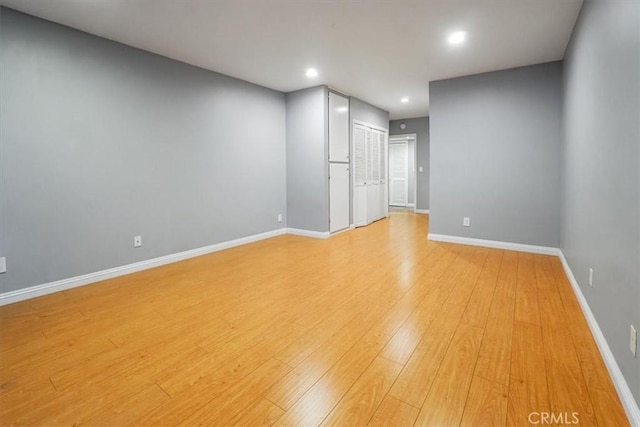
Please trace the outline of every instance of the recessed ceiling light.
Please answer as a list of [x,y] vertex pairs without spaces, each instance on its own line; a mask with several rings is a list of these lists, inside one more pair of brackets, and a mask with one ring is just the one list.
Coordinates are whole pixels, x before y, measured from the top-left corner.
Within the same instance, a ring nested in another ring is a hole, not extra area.
[[311,78],[319,76],[318,75],[318,71],[314,68],[310,68],[306,70],[306,76]]
[[409,98],[407,97],[403,97],[401,100],[402,103],[407,103],[409,102]]
[[464,42],[466,38],[466,32],[460,31],[456,31],[458,32],[451,33],[448,38],[448,42],[451,44],[456,45],[460,44]]

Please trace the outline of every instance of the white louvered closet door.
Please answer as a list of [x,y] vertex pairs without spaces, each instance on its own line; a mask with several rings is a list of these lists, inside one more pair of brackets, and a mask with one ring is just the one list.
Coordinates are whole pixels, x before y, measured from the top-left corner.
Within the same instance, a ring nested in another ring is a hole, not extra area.
[[355,226],[362,226],[367,224],[367,212],[366,208],[367,194],[367,176],[369,172],[367,165],[367,151],[368,147],[367,140],[368,128],[360,125],[354,125],[353,130],[353,164],[354,190],[353,195],[354,199],[353,208],[353,221]]
[[387,217],[389,210],[389,197],[387,179],[388,165],[387,161],[388,155],[388,144],[386,132],[379,132],[380,134],[379,139],[380,145],[380,213],[381,217]]
[[353,198],[354,214],[354,226],[363,226],[386,216],[388,211],[388,199],[386,185],[387,171],[387,161],[386,132],[358,124],[354,124],[353,131],[354,171],[354,194]]
[[380,211],[380,158],[379,154],[380,148],[380,132],[373,130],[369,130],[368,135],[368,153],[370,154],[369,159],[368,166],[370,170],[370,178],[367,182],[367,224],[381,218]]

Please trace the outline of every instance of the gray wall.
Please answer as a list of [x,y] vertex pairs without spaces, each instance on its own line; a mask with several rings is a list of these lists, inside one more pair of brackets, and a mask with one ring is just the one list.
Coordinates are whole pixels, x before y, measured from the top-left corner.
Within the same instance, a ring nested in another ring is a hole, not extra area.
[[[636,399],[640,403],[640,358],[634,359],[629,349],[629,325],[634,324],[640,330],[640,56],[640,2],[625,2],[585,1],[566,54],[564,80],[565,141],[564,146],[564,188],[561,247],[576,278]],[[588,268],[594,268],[594,287],[588,285]]]
[[[450,235],[545,246],[559,247],[560,177],[562,122],[562,68],[560,62],[549,63],[434,82],[430,82],[430,233]],[[470,217],[472,227],[462,227],[464,216]]]
[[[0,189],[0,254],[7,257],[8,273],[0,275],[0,291],[5,292],[285,227],[275,219],[286,210],[285,97],[280,93],[132,48],[3,8],[1,12]],[[133,249],[133,235],[143,235],[143,247]]]
[[328,90],[326,86],[319,86],[286,94],[286,156],[287,178],[287,227],[323,232],[329,231],[329,196],[328,173]]
[[[421,117],[419,118],[392,120],[389,123],[389,135],[396,135],[415,133],[417,138],[417,167],[423,166],[423,172],[417,171],[417,200],[416,209],[429,210],[429,162],[430,164],[429,155],[429,117]],[[407,127],[403,130],[399,127],[403,121]]]
[[350,97],[350,118],[352,123],[354,119],[384,129],[388,129],[389,125],[389,113],[386,111],[372,105],[355,97]]

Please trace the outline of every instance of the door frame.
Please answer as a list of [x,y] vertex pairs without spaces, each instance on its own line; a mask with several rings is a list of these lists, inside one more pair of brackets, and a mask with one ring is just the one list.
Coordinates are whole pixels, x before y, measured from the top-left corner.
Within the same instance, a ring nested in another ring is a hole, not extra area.
[[[407,140],[408,151],[409,149],[409,140],[413,139],[413,161],[414,159],[413,165],[413,201],[414,199],[413,207],[407,206],[407,209],[411,209],[416,213],[417,205],[417,178],[418,174],[417,155],[417,133],[407,133],[405,134],[400,134],[388,135],[387,143],[390,145],[392,140]],[[387,186],[390,184],[388,179]],[[390,193],[390,189],[388,189],[389,195]],[[408,179],[412,179],[409,176]],[[388,177],[388,170],[387,175]]]

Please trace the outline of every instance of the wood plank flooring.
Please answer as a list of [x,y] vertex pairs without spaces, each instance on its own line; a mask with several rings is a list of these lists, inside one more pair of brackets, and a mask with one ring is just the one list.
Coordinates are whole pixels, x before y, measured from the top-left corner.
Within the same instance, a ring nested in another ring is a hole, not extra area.
[[629,424],[559,260],[554,257],[427,241],[428,216],[393,211],[388,219],[323,240],[283,236],[0,308],[0,425],[274,425],[301,426],[333,425],[440,426],[518,426],[540,421],[539,413],[549,413],[571,422],[575,412],[581,425],[622,426]]

